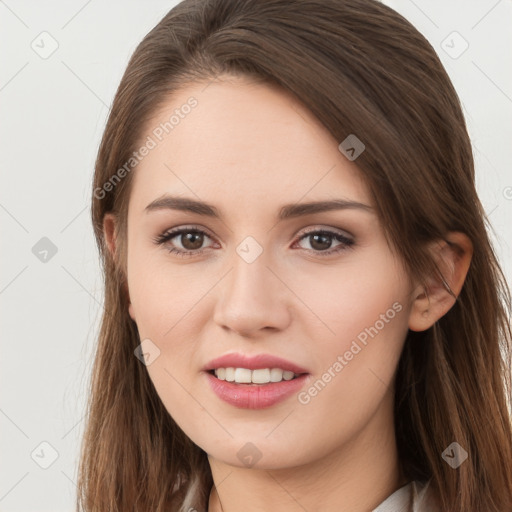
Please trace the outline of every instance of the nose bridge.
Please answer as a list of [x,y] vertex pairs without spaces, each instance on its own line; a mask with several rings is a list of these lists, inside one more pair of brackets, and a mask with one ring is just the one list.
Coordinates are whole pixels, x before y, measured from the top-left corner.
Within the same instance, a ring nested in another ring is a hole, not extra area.
[[286,288],[268,267],[273,267],[269,251],[265,251],[261,244],[251,237],[247,237],[238,245],[231,261],[232,269],[223,281],[220,291],[220,296],[217,302],[214,318],[218,324],[237,332],[249,332],[261,329],[266,327],[283,328],[289,320],[287,307]]

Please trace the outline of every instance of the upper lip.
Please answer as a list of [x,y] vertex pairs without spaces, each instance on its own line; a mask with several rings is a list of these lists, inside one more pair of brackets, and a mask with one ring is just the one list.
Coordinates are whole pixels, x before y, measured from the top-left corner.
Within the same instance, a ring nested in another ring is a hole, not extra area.
[[249,370],[268,368],[279,368],[283,370],[291,371],[297,374],[309,373],[306,369],[294,363],[270,354],[261,354],[250,356],[237,353],[229,353],[212,360],[203,367],[204,372],[219,368],[226,368],[230,367],[251,369]]

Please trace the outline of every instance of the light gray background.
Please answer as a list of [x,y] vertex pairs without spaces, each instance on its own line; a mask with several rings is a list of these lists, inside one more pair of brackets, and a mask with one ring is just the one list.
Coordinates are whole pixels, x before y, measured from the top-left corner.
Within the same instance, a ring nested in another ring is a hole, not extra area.
[[[138,43],[173,5],[175,1],[30,1],[0,0],[0,100],[1,110],[0,139],[1,178],[0,199],[1,258],[0,291],[2,334],[0,377],[0,434],[0,512],[74,510],[78,449],[84,425],[85,387],[88,381],[102,301],[101,273],[90,221],[91,180],[96,153],[113,96],[129,58]],[[511,0],[435,1],[390,0],[385,2],[408,18],[429,40],[442,59],[462,101],[474,147],[480,196],[496,234],[496,250],[511,283],[512,198],[512,109],[511,36],[512,4]],[[43,263],[42,248],[35,245],[45,236],[56,246],[57,254],[48,253]],[[43,54],[59,44],[52,56]],[[466,43],[470,45],[458,58]]]

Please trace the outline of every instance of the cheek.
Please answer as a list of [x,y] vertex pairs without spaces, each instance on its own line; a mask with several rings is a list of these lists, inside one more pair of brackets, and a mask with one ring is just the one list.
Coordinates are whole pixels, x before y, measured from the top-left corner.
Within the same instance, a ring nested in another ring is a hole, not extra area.
[[302,297],[312,312],[322,323],[323,337],[331,349],[342,350],[348,349],[353,339],[359,336],[363,341],[368,329],[376,326],[380,338],[387,337],[394,338],[396,333],[401,333],[406,322],[406,309],[407,285],[404,271],[396,262],[390,253],[383,249],[369,251],[362,256],[348,259],[337,267],[316,269],[314,273],[305,273],[298,295]]
[[184,383],[191,378],[191,368],[197,372],[199,367],[197,357],[199,345],[198,326],[205,323],[204,299],[214,283],[213,278],[198,278],[198,269],[193,265],[182,265],[170,264],[159,250],[150,250],[134,241],[128,252],[128,287],[133,314],[141,340],[149,339],[157,346],[160,353],[158,359],[147,368],[151,376],[166,381],[165,388],[179,386],[170,377],[171,373],[179,382]]
[[129,247],[127,267],[129,292],[132,309],[141,337],[171,338],[177,328],[181,329],[190,323],[188,315],[192,307],[207,290],[207,281],[197,279],[197,271],[186,265],[171,265],[162,254],[162,248],[149,249],[140,242],[133,240],[133,244]]
[[190,429],[190,424],[201,425],[206,419],[192,397],[197,396],[196,382],[191,378],[199,372],[196,359],[198,348],[197,333],[194,329],[198,322],[196,315],[201,308],[193,307],[208,289],[208,283],[195,282],[183,266],[175,272],[170,272],[168,265],[162,266],[161,259],[133,251],[129,253],[128,280],[131,304],[141,341],[150,340],[150,347],[158,354],[146,368],[149,376],[164,406],[179,426],[186,431]]
[[[358,424],[357,417],[361,422],[379,405],[392,381],[408,329],[407,284],[402,269],[382,250],[379,258],[365,260],[335,271],[329,279],[308,280],[307,304],[323,322],[321,337],[311,329],[307,337],[316,341],[313,353],[319,373],[303,396],[302,403],[314,409],[329,410],[349,426]],[[318,322],[314,322],[318,330]]]

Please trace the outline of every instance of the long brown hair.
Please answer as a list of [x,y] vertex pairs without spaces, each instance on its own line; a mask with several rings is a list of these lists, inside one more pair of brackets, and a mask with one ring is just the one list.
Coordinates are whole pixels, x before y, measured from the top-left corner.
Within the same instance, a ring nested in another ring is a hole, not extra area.
[[[489,225],[476,192],[472,149],[458,96],[433,47],[406,19],[378,1],[370,0],[186,0],[176,6],[150,31],[134,52],[116,94],[97,157],[93,187],[92,220],[104,270],[105,302],[89,394],[88,419],[82,445],[79,473],[77,510],[89,512],[205,511],[213,482],[206,453],[189,439],[164,408],[143,365],[133,354],[140,341],[135,323],[129,317],[126,290],[126,216],[134,167],[129,172],[119,173],[145,135],[143,127],[162,103],[191,81],[207,81],[219,75],[245,76],[283,87],[305,105],[340,142],[353,133],[367,146],[356,162],[373,198],[388,239],[412,275],[424,281],[437,270],[425,245],[452,231],[465,232],[473,244],[473,256],[464,286],[453,307],[426,332],[409,332],[397,370],[395,406],[396,435],[402,470],[408,479],[429,480],[443,512],[503,512],[512,510],[512,433],[510,411],[511,374],[507,362],[511,360],[510,292],[487,233]],[[109,212],[117,215],[116,234],[119,246],[114,259],[104,243],[103,218]],[[455,470],[442,459],[442,452],[455,440],[469,453],[468,459]]]

